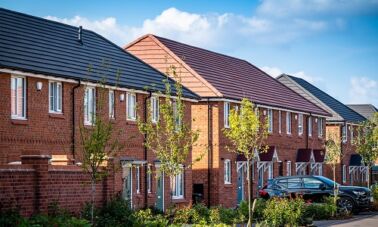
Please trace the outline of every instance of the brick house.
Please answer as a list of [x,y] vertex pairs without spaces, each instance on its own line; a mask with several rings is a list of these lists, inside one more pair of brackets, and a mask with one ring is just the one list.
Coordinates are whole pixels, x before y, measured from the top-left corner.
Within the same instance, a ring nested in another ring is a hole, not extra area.
[[207,205],[222,205],[228,207],[236,206],[240,201],[246,198],[246,160],[241,156],[229,151],[226,146],[231,144],[225,137],[222,130],[228,127],[228,118],[231,108],[237,108],[242,98],[246,97],[257,105],[261,118],[269,119],[269,137],[266,143],[269,147],[268,152],[259,155],[257,161],[253,163],[253,175],[254,181],[253,194],[257,195],[257,188],[264,185],[267,179],[281,175],[307,174],[311,173],[322,174],[322,164],[324,157],[325,117],[329,115],[326,111],[303,98],[274,79],[255,66],[246,61],[153,35],[146,35],[125,46],[125,49],[139,58],[164,73],[167,65],[174,65],[181,74],[181,80],[184,85],[201,97],[201,101],[192,105],[192,116],[193,128],[201,131],[200,141],[193,149],[193,158],[207,152],[201,160],[193,165],[193,195],[202,194]]
[[[23,214],[27,215],[39,211],[45,212],[48,204],[55,201],[61,206],[78,212],[83,204],[89,200],[89,189],[88,178],[79,167],[81,151],[80,126],[91,127],[93,122],[92,113],[98,111],[100,92],[105,95],[101,116],[111,121],[116,129],[121,131],[118,140],[126,147],[107,163],[115,168],[98,188],[99,204],[115,194],[121,194],[125,198],[130,200],[134,208],[152,206],[164,210],[171,202],[181,204],[190,204],[192,196],[192,173],[190,168],[183,168],[183,173],[175,177],[172,199],[169,179],[157,171],[159,167],[159,163],[155,156],[143,146],[144,136],[138,132],[136,117],[146,117],[146,103],[150,100],[156,104],[152,111],[158,114],[158,102],[162,97],[159,92],[164,92],[165,85],[162,81],[166,76],[133,56],[101,36],[91,31],[0,8],[0,30],[1,34],[0,59],[0,207],[21,206]],[[183,93],[186,109],[184,121],[191,123],[191,105],[197,102],[199,97],[184,87]],[[153,84],[153,88],[145,89]],[[191,164],[191,156],[187,162]],[[173,85],[174,81],[168,80]]]
[[295,91],[311,102],[326,110],[332,114],[332,116],[326,118],[326,132],[328,137],[330,134],[336,135],[336,139],[340,142],[343,155],[340,165],[337,168],[337,181],[340,183],[353,185],[360,184],[365,184],[368,176],[368,171],[361,161],[361,157],[355,151],[355,147],[353,144],[353,140],[357,133],[357,128],[362,121],[366,120],[364,117],[318,88],[303,79],[284,74],[276,78],[282,83]]

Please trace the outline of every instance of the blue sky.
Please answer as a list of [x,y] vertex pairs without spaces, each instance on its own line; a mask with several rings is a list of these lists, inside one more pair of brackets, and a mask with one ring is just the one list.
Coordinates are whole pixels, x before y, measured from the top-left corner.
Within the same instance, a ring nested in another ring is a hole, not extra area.
[[0,6],[6,8],[75,25],[81,25],[85,28],[96,31],[121,46],[146,33],[152,33],[247,60],[274,76],[284,72],[306,79],[335,97],[345,103],[372,103],[378,107],[378,0],[268,0],[254,1],[250,0],[230,1],[223,0],[211,1],[175,0],[125,1],[71,1],[42,1],[0,0]]

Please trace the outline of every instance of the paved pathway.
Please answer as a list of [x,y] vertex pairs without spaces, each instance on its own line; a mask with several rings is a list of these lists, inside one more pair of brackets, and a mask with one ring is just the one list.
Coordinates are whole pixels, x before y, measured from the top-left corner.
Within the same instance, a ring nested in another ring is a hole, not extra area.
[[378,225],[378,213],[362,213],[364,214],[357,215],[352,218],[344,220],[336,220],[320,221],[316,221],[314,222],[314,226],[321,227],[331,226],[338,227],[356,227],[360,226],[367,227],[377,227]]

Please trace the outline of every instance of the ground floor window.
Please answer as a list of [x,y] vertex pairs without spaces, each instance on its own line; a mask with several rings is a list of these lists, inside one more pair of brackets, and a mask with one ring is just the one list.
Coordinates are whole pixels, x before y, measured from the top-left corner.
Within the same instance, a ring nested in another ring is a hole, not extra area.
[[184,172],[182,169],[182,172],[173,177],[173,179],[172,186],[173,184],[172,193],[172,198],[175,199],[179,199],[184,198]]
[[342,168],[342,180],[344,184],[346,181],[346,174],[347,176],[346,169],[346,165],[343,165]]
[[291,167],[292,169],[291,165],[291,161],[288,161],[286,165],[287,171],[287,176],[291,176]]

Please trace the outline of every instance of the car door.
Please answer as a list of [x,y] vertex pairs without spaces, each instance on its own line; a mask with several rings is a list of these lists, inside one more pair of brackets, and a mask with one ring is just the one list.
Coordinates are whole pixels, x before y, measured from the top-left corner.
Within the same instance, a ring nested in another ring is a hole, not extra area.
[[292,178],[288,178],[287,181],[287,190],[288,196],[292,197],[296,197],[297,195],[302,193],[302,179],[299,177],[294,177]]
[[303,179],[304,195],[304,199],[306,200],[310,200],[316,202],[320,202],[327,193],[326,188],[324,188],[325,184],[321,181],[315,178],[311,177],[304,177]]

